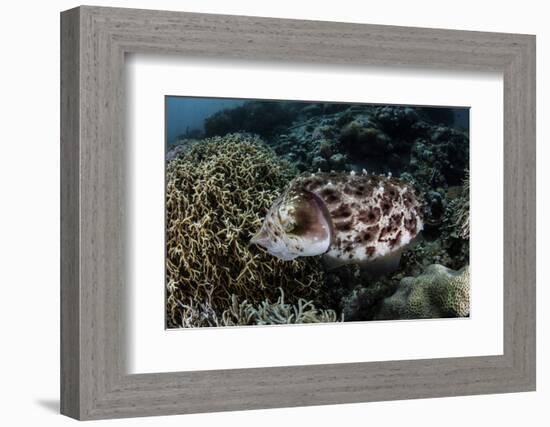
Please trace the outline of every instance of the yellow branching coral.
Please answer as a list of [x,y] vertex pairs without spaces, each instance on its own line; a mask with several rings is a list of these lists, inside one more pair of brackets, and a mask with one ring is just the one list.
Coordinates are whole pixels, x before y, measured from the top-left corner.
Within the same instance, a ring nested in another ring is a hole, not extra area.
[[281,261],[248,244],[250,238],[259,228],[267,210],[296,172],[288,163],[282,161],[257,137],[239,134],[230,134],[201,141],[179,154],[167,164],[166,214],[167,252],[167,315],[169,328],[183,326],[182,307],[195,312],[203,305],[212,311],[208,319],[220,316],[232,303],[232,295],[256,305],[267,298],[277,299],[278,288],[283,289],[290,302],[297,302],[299,298],[311,295],[323,282],[323,273],[316,259],[303,259],[287,262]]

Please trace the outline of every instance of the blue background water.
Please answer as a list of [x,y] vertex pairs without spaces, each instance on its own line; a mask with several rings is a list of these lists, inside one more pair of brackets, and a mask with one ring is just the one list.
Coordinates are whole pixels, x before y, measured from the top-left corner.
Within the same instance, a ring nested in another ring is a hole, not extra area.
[[225,109],[241,105],[246,101],[238,99],[205,98],[193,97],[186,97],[166,96],[166,135],[168,144],[172,144],[177,140],[179,136],[196,130],[202,131],[205,119],[216,112]]

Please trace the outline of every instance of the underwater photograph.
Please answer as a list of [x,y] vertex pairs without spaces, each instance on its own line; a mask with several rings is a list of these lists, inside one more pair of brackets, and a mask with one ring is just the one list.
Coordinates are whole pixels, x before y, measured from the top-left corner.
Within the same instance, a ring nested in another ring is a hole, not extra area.
[[188,328],[447,318],[470,317],[469,242],[470,197],[469,192],[469,107],[442,107],[329,102],[165,96],[165,154],[166,329]]

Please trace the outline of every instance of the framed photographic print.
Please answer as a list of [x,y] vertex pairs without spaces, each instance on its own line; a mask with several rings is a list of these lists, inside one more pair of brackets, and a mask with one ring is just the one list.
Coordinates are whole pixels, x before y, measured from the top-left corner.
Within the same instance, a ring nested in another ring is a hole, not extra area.
[[62,13],[61,121],[62,201],[61,407],[64,414],[81,420],[535,390],[535,36],[82,6]]

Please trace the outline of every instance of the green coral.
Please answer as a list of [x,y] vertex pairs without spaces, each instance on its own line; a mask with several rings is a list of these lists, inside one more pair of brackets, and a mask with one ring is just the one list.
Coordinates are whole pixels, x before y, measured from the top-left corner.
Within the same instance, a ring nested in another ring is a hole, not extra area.
[[470,307],[469,266],[465,267],[459,271],[455,271],[438,264],[432,264],[419,277],[406,277],[401,280],[396,292],[392,296],[385,299],[376,318],[381,320],[454,317],[469,317]]
[[177,154],[167,165],[166,211],[167,247],[166,262],[167,284],[167,318],[169,327],[179,327],[199,323],[218,325],[223,311],[232,304],[232,296],[257,304],[267,298],[277,299],[279,286],[292,304],[315,292],[324,280],[318,259],[302,258],[289,262],[282,261],[249,244],[250,238],[259,228],[267,210],[296,172],[289,164],[281,160],[257,137],[239,134],[228,135],[204,140]]

